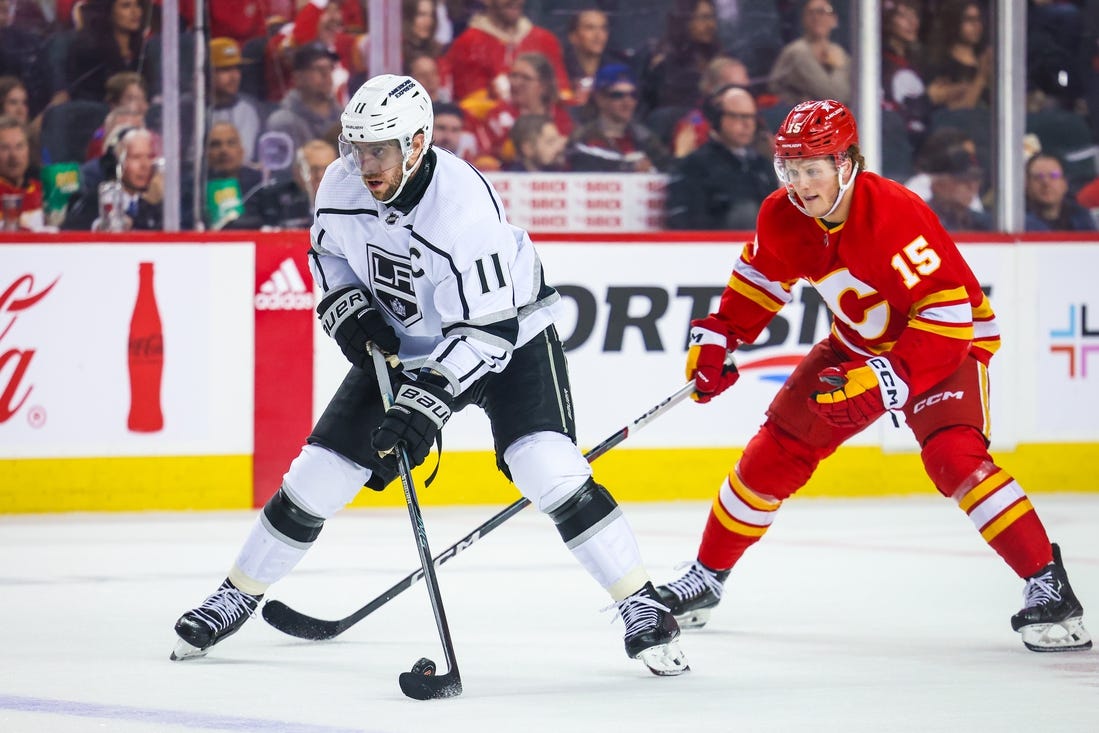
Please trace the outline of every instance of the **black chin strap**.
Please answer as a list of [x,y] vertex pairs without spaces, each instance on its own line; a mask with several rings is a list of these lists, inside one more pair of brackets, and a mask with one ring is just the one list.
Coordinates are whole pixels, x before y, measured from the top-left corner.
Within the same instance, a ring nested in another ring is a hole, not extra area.
[[433,176],[437,161],[435,151],[429,148],[423,156],[423,160],[418,169],[407,182],[404,189],[389,205],[407,215],[420,201]]

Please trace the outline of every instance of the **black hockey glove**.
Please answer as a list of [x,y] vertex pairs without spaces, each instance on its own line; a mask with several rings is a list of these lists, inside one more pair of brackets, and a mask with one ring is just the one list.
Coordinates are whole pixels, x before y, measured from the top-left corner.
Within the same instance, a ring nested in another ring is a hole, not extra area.
[[382,422],[372,435],[372,447],[382,454],[388,453],[399,443],[403,443],[412,467],[418,466],[425,460],[439,432],[452,413],[453,398],[442,386],[424,381],[409,381],[399,387],[393,404],[386,413]]
[[347,359],[355,366],[365,369],[372,363],[366,348],[366,343],[371,342],[388,354],[395,354],[399,351],[400,341],[393,329],[378,310],[372,307],[370,295],[359,288],[349,286],[333,290],[325,295],[317,306],[317,311],[326,334],[334,338]]

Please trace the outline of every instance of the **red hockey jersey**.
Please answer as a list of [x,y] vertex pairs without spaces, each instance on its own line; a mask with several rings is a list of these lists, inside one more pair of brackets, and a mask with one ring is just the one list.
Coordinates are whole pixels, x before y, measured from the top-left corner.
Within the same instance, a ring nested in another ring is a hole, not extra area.
[[455,40],[444,57],[452,72],[454,100],[461,102],[472,94],[487,92],[493,96],[495,80],[502,75],[506,75],[518,55],[528,52],[537,52],[546,56],[555,70],[560,100],[568,101],[571,97],[571,88],[560,45],[555,35],[546,29],[532,24],[528,18],[522,18],[513,34],[507,35],[497,29],[482,15],[475,15],[468,26]]
[[917,196],[898,183],[864,171],[856,176],[848,220],[830,229],[823,221],[804,215],[790,201],[784,188],[772,193],[760,206],[755,240],[744,247],[716,314],[736,337],[747,343],[753,341],[782,306],[791,300],[790,289],[797,280],[804,279],[816,289],[833,315],[832,338],[855,359],[881,353],[900,363],[908,374],[913,395],[925,391],[953,372],[970,352],[985,365],[1000,345],[999,331],[990,303],[956,245],[930,208]]

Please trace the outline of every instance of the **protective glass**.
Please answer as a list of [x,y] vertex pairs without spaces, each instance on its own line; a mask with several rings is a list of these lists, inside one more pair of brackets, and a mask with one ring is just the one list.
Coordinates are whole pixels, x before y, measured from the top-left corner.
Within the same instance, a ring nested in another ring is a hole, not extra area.
[[396,139],[386,141],[366,142],[353,142],[348,140],[341,134],[338,140],[341,159],[349,173],[360,175],[364,173],[378,173],[398,166],[402,163],[403,157],[401,146]]
[[774,168],[779,181],[784,185],[795,185],[803,181],[814,183],[820,182],[835,176],[837,168],[842,162],[839,156],[825,156],[810,158],[802,158],[792,159],[775,156],[774,161]]

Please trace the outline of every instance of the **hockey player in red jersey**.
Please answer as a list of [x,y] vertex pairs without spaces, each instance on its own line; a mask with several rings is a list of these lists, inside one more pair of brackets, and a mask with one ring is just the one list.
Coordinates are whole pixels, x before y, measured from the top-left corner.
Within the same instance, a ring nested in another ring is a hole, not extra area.
[[830,335],[811,349],[770,404],[767,418],[721,486],[706,523],[697,557],[685,575],[657,589],[685,628],[703,626],[720,599],[724,581],[744,552],[764,535],[781,504],[806,483],[824,458],[887,411],[904,419],[918,441],[925,470],[940,493],[958,503],[986,542],[1025,583],[1024,606],[1010,621],[1028,648],[1037,652],[1090,649],[1092,642],[1082,623],[1082,609],[1069,584],[1060,555],[1021,486],[989,456],[988,364],[999,345],[999,331],[991,305],[955,244],[929,207],[903,186],[864,170],[853,114],[837,101],[802,102],[789,113],[775,137],[775,169],[784,187],[767,197],[759,210],[755,240],[744,247],[715,313],[692,322],[686,376],[696,379],[696,401],[707,402],[737,381],[737,371],[724,367],[727,352],[756,339],[790,297],[791,286],[801,278],[816,289],[834,316]]

